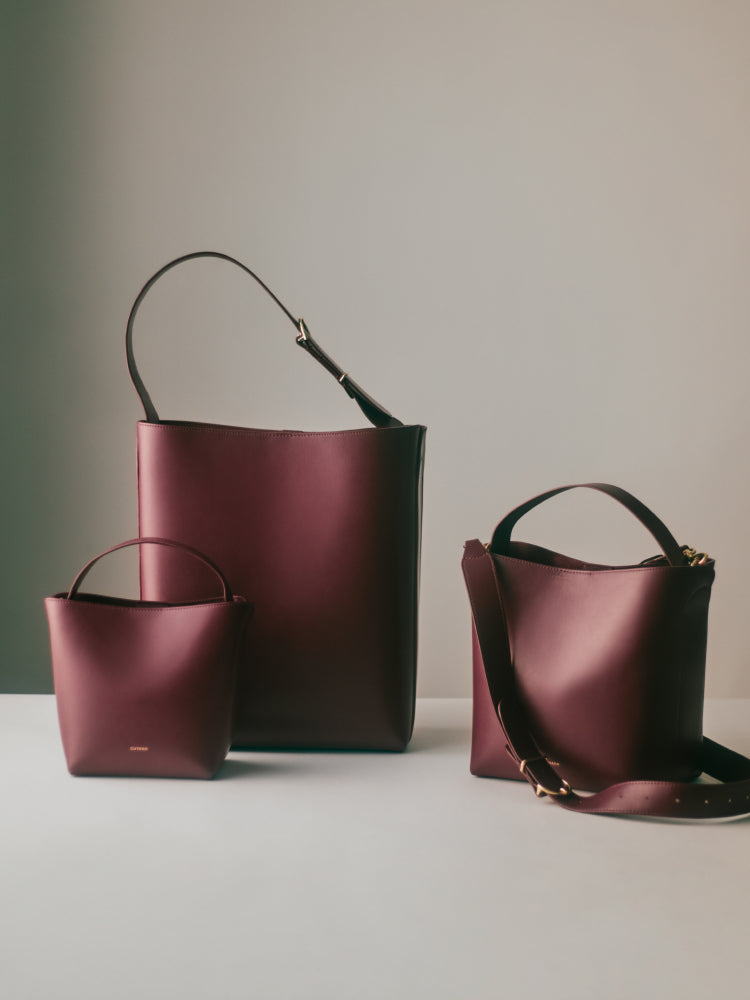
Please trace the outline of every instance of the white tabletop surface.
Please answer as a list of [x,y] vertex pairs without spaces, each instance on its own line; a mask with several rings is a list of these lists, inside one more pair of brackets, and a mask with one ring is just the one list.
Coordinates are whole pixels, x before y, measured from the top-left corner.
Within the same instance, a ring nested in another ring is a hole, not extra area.
[[[708,825],[576,816],[534,797],[527,785],[469,776],[470,702],[462,700],[421,700],[414,739],[407,754],[232,754],[214,782],[70,777],[64,767],[52,696],[0,696],[0,995],[9,1000],[236,1000],[526,1000],[620,1000],[746,996],[750,977],[750,823],[746,820]],[[706,733],[750,754],[750,701],[709,701],[706,711]]]

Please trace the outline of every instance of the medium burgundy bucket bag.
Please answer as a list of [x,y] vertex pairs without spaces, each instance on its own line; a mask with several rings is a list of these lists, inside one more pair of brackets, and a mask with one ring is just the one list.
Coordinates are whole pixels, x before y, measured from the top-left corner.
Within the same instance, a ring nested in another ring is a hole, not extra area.
[[[127,358],[130,375],[146,413],[137,431],[139,533],[171,537],[204,551],[223,568],[234,591],[252,596],[256,611],[240,655],[233,743],[236,747],[304,749],[309,748],[403,750],[412,734],[415,697],[418,587],[425,427],[404,425],[374,400],[318,346],[303,319],[297,319],[250,269],[226,254],[206,251],[185,255],[165,265],[145,285],[134,302],[127,325]],[[161,418],[138,371],[133,350],[133,327],[137,311],[152,285],[173,267],[204,256],[231,263],[253,278],[273,299],[296,329],[296,343],[335,378],[373,426],[334,432],[255,429]],[[141,594],[146,600],[180,601],[204,584],[206,570],[200,565],[187,574],[168,551],[153,550],[141,554]]]
[[[610,566],[584,562],[510,537],[517,522],[535,506],[575,486],[559,487],[525,502],[500,521],[489,544],[467,541],[462,562],[473,618],[473,718],[471,772],[480,776],[526,779],[537,793],[572,811],[685,818],[714,818],[750,814],[750,760],[702,736],[702,721],[708,608],[714,576],[714,560],[678,543],[661,520],[630,493],[606,483],[580,484],[616,499],[650,531],[663,553],[638,565]],[[693,782],[703,772],[722,783]]]
[[[242,597],[234,596],[220,570],[204,555],[191,548],[159,537],[128,540],[95,557],[80,571],[69,591],[45,599],[51,647],[54,682],[63,747],[69,771],[75,775],[114,775],[160,777],[213,778],[229,749],[238,652],[253,608]],[[130,545],[168,548],[176,554],[176,566],[198,562],[215,581],[179,603],[137,601],[78,592],[82,581],[94,564],[105,555]],[[205,597],[215,591],[217,578],[221,588],[221,597]]]

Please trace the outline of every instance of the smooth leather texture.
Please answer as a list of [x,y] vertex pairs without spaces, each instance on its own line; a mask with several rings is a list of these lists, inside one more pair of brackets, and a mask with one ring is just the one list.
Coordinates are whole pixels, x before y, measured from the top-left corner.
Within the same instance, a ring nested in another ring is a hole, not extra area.
[[[160,777],[211,778],[219,768],[229,749],[238,652],[253,607],[240,597],[232,597],[220,572],[198,552],[189,552],[201,562],[186,557],[175,542],[157,538],[142,538],[121,543],[102,555],[130,545],[168,546],[176,564],[185,570],[193,562],[208,573],[208,586],[199,585],[186,594],[184,603],[147,603],[78,592],[80,581],[101,555],[85,566],[69,591],[44,600],[49,626],[55,693],[64,752],[69,771],[76,775],[114,775]],[[224,592],[220,599],[205,597],[216,591],[216,572]]]
[[[601,790],[597,795],[554,794],[554,802],[577,811],[697,818],[740,815],[750,810],[750,761],[702,737],[702,714],[708,603],[714,575],[713,561],[693,566],[664,524],[629,493],[607,484],[583,484],[614,497],[642,521],[662,546],[665,556],[637,566],[613,567],[585,563],[536,546],[509,540],[512,527],[525,512],[569,486],[546,493],[511,512],[496,528],[491,546],[467,541],[462,563],[473,614],[474,711],[471,771],[479,776],[526,778],[533,786],[558,792],[564,780],[577,789]],[[683,784],[704,771],[731,785],[715,786]],[[529,760],[521,774],[519,763]]]
[[[588,570],[544,564],[510,556],[493,555],[511,639],[518,696],[526,708],[530,727],[547,755],[561,762],[560,774],[574,787],[591,790],[628,778],[692,779],[699,774],[708,600],[713,576],[713,567],[644,567]],[[490,713],[493,739],[480,738],[472,756],[473,772],[519,777],[515,763],[509,759],[490,698],[481,656],[475,656],[474,675],[477,702],[485,702],[483,717]]]
[[[251,595],[257,610],[240,659],[233,742],[236,747],[403,750],[411,737],[415,702],[418,580],[425,427],[402,425],[354,383],[312,339],[304,322],[298,319],[298,343],[333,373],[376,427],[334,432],[274,431],[160,419],[141,393],[149,420],[138,424],[138,497],[140,533],[173,537],[208,553],[223,568],[234,591]],[[141,561],[141,586],[144,599],[178,601],[206,580],[204,567],[178,568],[170,551],[143,551]],[[132,313],[128,328],[128,355],[132,372]]]

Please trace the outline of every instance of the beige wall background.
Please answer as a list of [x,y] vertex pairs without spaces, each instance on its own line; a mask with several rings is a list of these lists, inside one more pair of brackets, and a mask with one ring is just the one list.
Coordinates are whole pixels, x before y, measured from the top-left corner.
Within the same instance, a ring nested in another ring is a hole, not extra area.
[[[747,379],[750,308],[750,4],[737,0],[587,0],[343,2],[339,0],[87,0],[2,3],[3,115],[3,566],[1,688],[7,692],[51,689],[42,596],[66,586],[87,557],[136,531],[134,437],[139,408],[124,367],[123,335],[128,309],[143,280],[170,258],[199,248],[228,251],[254,267],[344,367],[402,420],[428,424],[419,690],[422,695],[459,696],[470,693],[469,617],[458,565],[464,539],[488,536],[500,516],[528,496],[561,483],[601,479],[624,485],[660,513],[681,539],[717,558],[709,653],[709,695],[750,695],[747,566],[750,543]],[[312,429],[362,425],[358,409],[295,345],[286,319],[235,269],[199,262],[165,278],[145,303],[136,333],[139,362],[164,417]],[[615,503],[582,493],[554,501],[528,517],[518,536],[599,561],[638,560],[655,553],[655,544]],[[100,570],[98,586],[133,590],[135,569],[125,556]]]

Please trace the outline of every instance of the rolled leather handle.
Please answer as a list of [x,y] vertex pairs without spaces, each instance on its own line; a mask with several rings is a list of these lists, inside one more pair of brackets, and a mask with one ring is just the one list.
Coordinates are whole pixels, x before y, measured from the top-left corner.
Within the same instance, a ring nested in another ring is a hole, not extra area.
[[606,494],[616,500],[634,515],[651,534],[660,546],[670,566],[689,566],[689,560],[667,527],[653,512],[634,496],[621,488],[606,483],[584,483],[563,486],[543,493],[525,502],[513,510],[502,519],[495,528],[490,545],[490,551],[499,554],[508,554],[511,534],[517,522],[526,514],[545,501],[557,495],[572,489],[587,488]]
[[143,544],[156,544],[184,551],[198,559],[211,569],[216,575],[221,583],[223,592],[223,600],[230,603],[233,599],[230,588],[224,576],[217,566],[205,555],[192,547],[172,540],[155,537],[144,537],[142,538],[128,540],[111,547],[90,560],[80,571],[74,581],[67,595],[67,599],[74,599],[83,580],[96,563],[104,557],[120,549]]
[[135,299],[128,318],[126,334],[126,356],[130,378],[140,398],[148,423],[159,423],[158,413],[142,379],[136,363],[133,347],[133,328],[136,315],[143,300],[150,289],[169,270],[189,260],[201,258],[214,258],[231,263],[253,278],[281,309],[297,330],[296,343],[333,375],[349,396],[355,400],[368,420],[376,427],[393,427],[402,426],[401,422],[363,390],[320,346],[312,337],[303,319],[297,319],[263,281],[251,270],[238,260],[226,254],[214,251],[198,251],[181,256],[171,261],[158,270],[143,286]]

